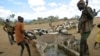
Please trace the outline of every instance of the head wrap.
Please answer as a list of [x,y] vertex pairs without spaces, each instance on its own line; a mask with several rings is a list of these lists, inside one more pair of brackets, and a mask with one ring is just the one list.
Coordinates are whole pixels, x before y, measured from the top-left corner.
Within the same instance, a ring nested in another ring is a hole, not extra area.
[[85,4],[84,0],[80,0],[77,4],[78,9],[80,10],[84,9]]

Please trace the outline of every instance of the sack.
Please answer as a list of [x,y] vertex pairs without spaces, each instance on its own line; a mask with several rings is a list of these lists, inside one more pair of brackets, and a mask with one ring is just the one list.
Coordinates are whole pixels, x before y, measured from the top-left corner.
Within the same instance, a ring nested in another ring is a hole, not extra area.
[[13,33],[14,31],[14,27],[9,24],[11,23],[4,22],[7,32],[9,32]]

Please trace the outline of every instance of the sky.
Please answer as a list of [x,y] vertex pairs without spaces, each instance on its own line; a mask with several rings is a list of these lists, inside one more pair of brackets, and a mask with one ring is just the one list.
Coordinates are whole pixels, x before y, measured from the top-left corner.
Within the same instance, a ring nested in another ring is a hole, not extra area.
[[[80,16],[81,14],[82,13],[78,10],[77,5],[76,5],[79,0],[0,0],[0,17],[6,18],[11,14],[15,14],[15,19],[17,19],[17,16],[21,16],[24,17],[25,20],[30,20],[37,19],[37,17],[44,17],[42,18],[47,17],[52,15],[55,16],[59,16],[59,18],[61,18],[66,17],[71,18],[77,15]],[[89,0],[89,6],[93,8],[91,9],[96,9],[97,12],[100,8],[99,5],[100,7],[100,0]],[[100,16],[100,13],[97,15]]]

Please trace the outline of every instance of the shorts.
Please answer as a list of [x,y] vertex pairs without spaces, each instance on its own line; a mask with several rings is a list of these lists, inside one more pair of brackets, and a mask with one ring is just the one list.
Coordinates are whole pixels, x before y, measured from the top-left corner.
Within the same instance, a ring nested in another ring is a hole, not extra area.
[[18,45],[24,45],[28,43],[25,41],[23,41],[17,44]]

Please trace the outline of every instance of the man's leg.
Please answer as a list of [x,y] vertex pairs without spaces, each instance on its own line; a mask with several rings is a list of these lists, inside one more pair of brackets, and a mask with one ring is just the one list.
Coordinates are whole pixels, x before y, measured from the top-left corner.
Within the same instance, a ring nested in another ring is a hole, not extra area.
[[81,38],[80,47],[80,56],[84,56],[84,39]]
[[11,34],[12,41],[14,41],[14,37],[12,33]]
[[10,33],[9,31],[9,36],[11,44],[11,45],[15,42],[14,39],[13,33]]
[[86,32],[82,34],[82,38],[84,39],[84,53],[85,55],[89,55],[89,51],[88,47],[87,40],[90,34],[90,32]]
[[21,46],[21,49],[20,56],[24,55],[23,54],[24,48],[24,44],[22,43],[17,44]]
[[11,37],[12,44],[13,43],[15,42],[14,38],[13,33],[10,33]]
[[12,46],[12,43],[13,45],[12,40],[11,38],[12,38],[9,32],[8,35],[9,41]]
[[88,47],[87,40],[85,40],[85,51],[84,51],[86,55],[89,55],[89,51]]
[[30,48],[27,42],[25,42],[25,45],[27,49],[29,56],[31,56]]
[[85,38],[86,36],[85,43],[85,54],[88,55],[89,55],[89,50],[87,42],[87,40],[91,32],[87,32],[86,34],[85,32]]

